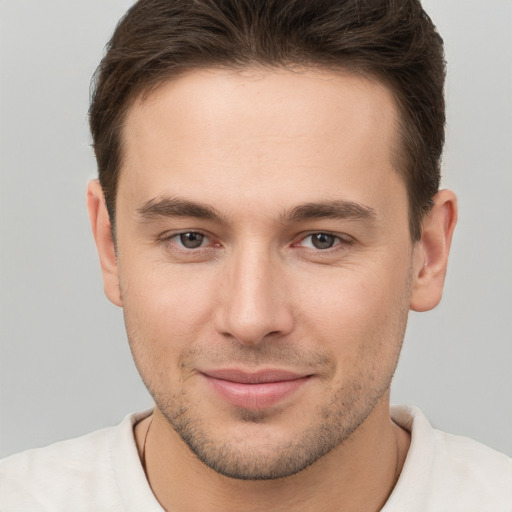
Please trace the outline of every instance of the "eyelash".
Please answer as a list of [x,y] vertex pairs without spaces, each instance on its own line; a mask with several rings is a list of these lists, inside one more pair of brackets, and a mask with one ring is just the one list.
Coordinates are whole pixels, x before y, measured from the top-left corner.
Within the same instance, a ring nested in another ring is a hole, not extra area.
[[[324,231],[316,231],[299,236],[301,237],[290,245],[295,248],[300,248],[302,243],[308,239],[312,239],[315,235],[322,235],[335,238],[332,246],[324,248],[301,246],[305,249],[317,253],[330,253],[339,250],[344,250],[354,244],[353,239],[347,235],[343,235]],[[205,238],[201,242],[208,241],[211,243],[212,237],[205,233],[200,231],[195,231],[190,230],[176,233],[168,236],[164,235],[158,241],[166,245],[172,245],[173,248],[185,253],[191,254],[208,249],[222,247],[219,242],[213,244],[213,247],[202,243],[199,247],[189,248],[185,247],[180,240],[181,236],[186,235],[198,235]],[[314,245],[313,240],[310,245]]]
[[[199,231],[194,231],[190,230],[188,231],[184,231],[172,234],[173,235],[164,235],[157,240],[167,246],[172,245],[176,249],[182,252],[191,253],[206,249],[211,248],[202,244],[195,248],[187,248],[179,241],[181,236],[186,235],[199,235],[203,237],[207,241],[212,239],[210,236],[203,232]],[[214,243],[214,247],[221,247],[221,243]]]
[[[305,249],[317,252],[318,253],[326,253],[338,250],[342,250],[353,244],[354,240],[346,235],[342,235],[334,233],[323,231],[316,231],[318,232],[313,232],[301,237],[298,243],[294,243],[293,246],[296,246],[300,244],[305,242],[307,239],[311,239],[310,247],[303,246]],[[319,235],[334,238],[333,245],[322,249],[314,246],[314,237]]]

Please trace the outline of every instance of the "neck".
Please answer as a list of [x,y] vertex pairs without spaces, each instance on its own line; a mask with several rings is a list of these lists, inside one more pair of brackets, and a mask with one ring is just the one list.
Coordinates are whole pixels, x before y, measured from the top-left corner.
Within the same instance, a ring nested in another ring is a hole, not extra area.
[[275,510],[334,511],[345,510],[372,511],[381,509],[396,484],[406,456],[409,444],[409,434],[393,423],[389,415],[389,397],[385,398],[374,410],[360,427],[345,441],[304,470],[290,477],[274,480],[252,481],[237,480],[222,476],[201,463],[175,432],[156,408],[153,416],[138,424],[135,431],[140,454],[144,453],[146,474],[151,487],[160,504],[167,510],[200,510],[208,512],[253,511],[265,509]]

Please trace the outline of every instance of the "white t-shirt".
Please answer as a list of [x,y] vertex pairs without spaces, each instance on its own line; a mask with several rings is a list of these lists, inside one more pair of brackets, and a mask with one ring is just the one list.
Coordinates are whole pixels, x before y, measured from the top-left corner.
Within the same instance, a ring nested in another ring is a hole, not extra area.
[[[148,411],[127,416],[119,426],[100,430],[85,436],[17,454],[0,461],[0,511],[5,512],[121,512],[159,512],[163,510],[152,493],[141,465],[134,438],[133,425],[148,415]],[[419,409],[402,406],[394,406],[391,414],[394,421],[411,432],[411,445],[399,481],[381,512],[441,512],[512,512],[512,459],[470,439],[444,433],[433,429]]]

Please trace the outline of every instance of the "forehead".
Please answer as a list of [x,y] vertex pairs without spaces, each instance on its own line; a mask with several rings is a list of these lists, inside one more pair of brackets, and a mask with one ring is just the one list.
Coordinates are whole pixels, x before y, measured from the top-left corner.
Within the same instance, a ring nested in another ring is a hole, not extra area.
[[124,150],[118,194],[132,194],[133,201],[145,202],[161,195],[177,195],[204,202],[206,196],[212,201],[230,206],[237,200],[241,209],[256,203],[265,208],[278,204],[287,209],[295,203],[346,197],[358,201],[373,201],[395,189],[393,193],[403,193],[403,185],[394,167],[394,157],[397,140],[397,111],[391,91],[380,82],[351,73],[313,70],[279,70],[255,69],[240,71],[212,69],[191,71],[163,84],[135,102],[128,112],[123,130]]

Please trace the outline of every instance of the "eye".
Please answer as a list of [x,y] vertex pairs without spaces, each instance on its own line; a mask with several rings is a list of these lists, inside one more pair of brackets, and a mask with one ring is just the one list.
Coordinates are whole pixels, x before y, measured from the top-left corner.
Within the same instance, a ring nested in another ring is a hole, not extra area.
[[339,245],[344,242],[349,243],[348,241],[342,239],[338,236],[330,233],[319,232],[317,233],[313,233],[305,237],[300,241],[299,245],[307,248],[319,250],[326,250]]
[[218,256],[218,249],[222,248],[222,245],[218,239],[206,233],[199,231],[175,231],[173,232],[164,232],[155,240],[164,250],[164,254],[172,260],[188,262],[197,262],[208,261],[217,256]]
[[310,235],[311,243],[315,248],[320,249],[327,249],[333,247],[336,242],[338,238],[332,235],[325,233],[315,233],[317,234]]
[[179,244],[185,248],[190,249],[195,249],[201,247],[206,240],[208,240],[206,236],[198,232],[186,232],[174,236],[173,238]]

